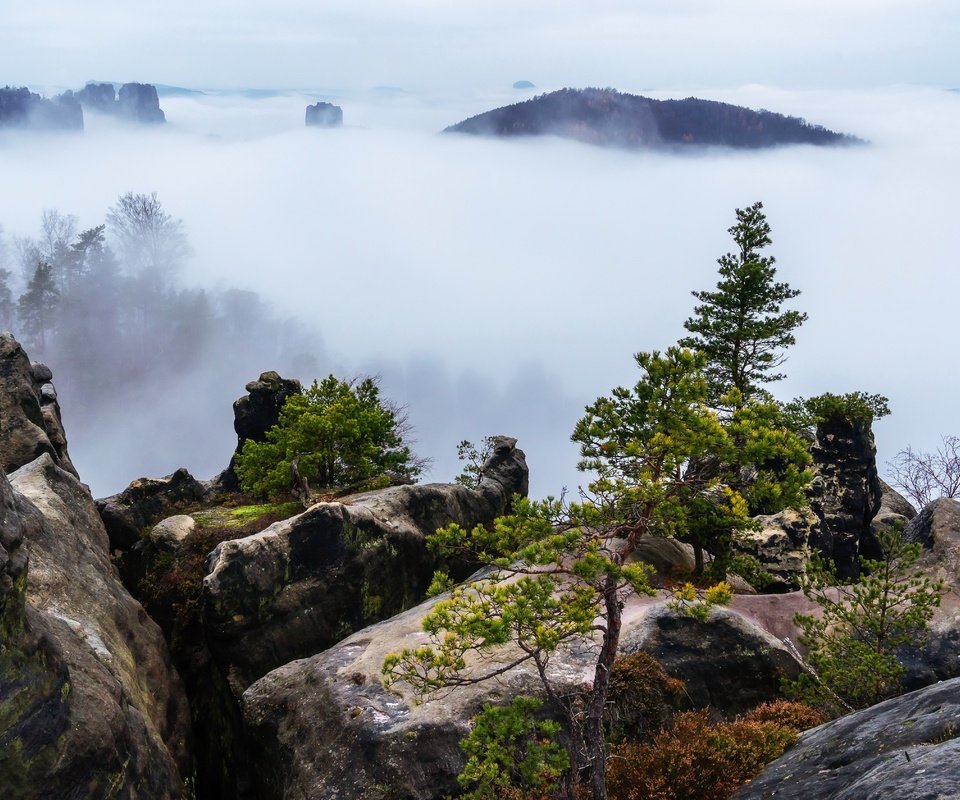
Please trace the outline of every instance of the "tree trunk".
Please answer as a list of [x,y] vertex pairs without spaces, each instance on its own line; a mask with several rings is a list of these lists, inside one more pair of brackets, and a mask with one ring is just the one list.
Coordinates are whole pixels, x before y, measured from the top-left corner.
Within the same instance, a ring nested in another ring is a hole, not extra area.
[[606,775],[606,747],[603,724],[612,668],[617,652],[622,624],[622,609],[617,591],[616,579],[607,575],[604,591],[604,601],[606,613],[606,626],[596,668],[593,689],[586,707],[583,731],[584,745],[590,769],[591,795],[594,800],[607,800]]

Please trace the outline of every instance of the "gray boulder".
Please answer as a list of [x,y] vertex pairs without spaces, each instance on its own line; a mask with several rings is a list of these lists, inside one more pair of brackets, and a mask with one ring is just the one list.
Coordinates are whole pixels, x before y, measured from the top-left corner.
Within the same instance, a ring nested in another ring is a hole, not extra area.
[[315,104],[307,106],[305,114],[305,125],[308,127],[319,127],[328,128],[341,127],[343,123],[343,113],[342,108],[333,104],[326,102],[319,102]]
[[[403,683],[384,689],[379,674],[386,654],[428,642],[421,620],[437,601],[430,600],[405,613],[362,630],[322,654],[275,669],[247,689],[242,698],[244,720],[250,744],[250,769],[259,797],[292,800],[331,797],[347,800],[404,799],[437,800],[456,791],[456,778],[465,760],[458,741],[467,733],[469,720],[487,703],[504,703],[518,694],[543,696],[536,669],[527,663],[493,680],[434,693],[420,704]],[[680,618],[661,603],[633,597],[625,605],[621,653],[647,651],[669,664],[669,673],[688,682],[694,703],[714,703],[733,712],[741,707],[733,697],[742,690],[745,703],[764,696],[780,666],[795,674],[797,667],[780,645],[745,617],[733,610],[715,611],[707,624]],[[596,656],[596,642],[581,642],[561,650],[550,660],[549,671],[556,687],[577,688],[592,677]],[[508,645],[483,660],[483,669],[487,672],[510,662],[520,652]]]
[[764,591],[788,591],[799,587],[799,579],[806,571],[811,553],[811,542],[819,541],[821,521],[811,510],[787,509],[776,514],[759,516],[755,518],[762,526],[762,530],[744,532],[735,542],[736,549],[757,559],[764,570],[775,578],[775,582]]
[[889,700],[867,709],[852,713],[802,734],[799,742],[734,795],[737,800],[757,800],[771,797],[810,800],[877,800],[882,797],[902,800],[943,800],[960,797],[960,679],[953,679]]
[[76,476],[76,471],[70,459],[56,394],[51,383],[53,373],[44,365],[36,362],[31,363],[21,346],[10,333],[0,332],[0,468],[8,473],[32,461],[45,452],[49,454],[56,464]]
[[0,783],[13,798],[45,797],[98,798],[180,798],[190,767],[188,754],[189,710],[159,629],[122,587],[110,562],[107,537],[87,489],[45,453],[6,478],[0,475],[0,543],[3,643],[0,653]]
[[96,500],[96,507],[102,519],[109,537],[111,549],[123,552],[133,547],[149,527],[191,503],[201,500],[206,495],[206,488],[183,467],[162,478],[141,478],[130,483],[126,489],[116,495]]
[[277,523],[254,536],[220,543],[209,557],[203,585],[204,621],[210,647],[237,695],[263,674],[289,661],[318,653],[356,630],[403,611],[422,599],[438,562],[425,546],[425,537],[452,521],[468,527],[490,521],[507,510],[514,494],[526,495],[528,474],[524,456],[511,437],[496,437],[493,453],[483,468],[483,478],[477,489],[445,484],[399,486],[314,505],[302,514]]

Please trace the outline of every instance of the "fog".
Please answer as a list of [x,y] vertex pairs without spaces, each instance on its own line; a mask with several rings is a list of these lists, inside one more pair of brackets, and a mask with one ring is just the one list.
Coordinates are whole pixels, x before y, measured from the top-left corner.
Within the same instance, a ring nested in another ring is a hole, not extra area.
[[[960,433],[955,403],[960,379],[952,368],[960,229],[956,222],[956,187],[960,178],[960,93],[917,87],[783,89],[760,85],[703,90],[691,85],[645,93],[657,97],[701,96],[785,113],[866,139],[870,145],[829,149],[794,147],[753,153],[713,149],[680,154],[607,150],[559,140],[500,141],[436,134],[464,117],[530,96],[528,92],[435,90],[291,92],[256,98],[227,92],[160,98],[169,123],[161,129],[133,127],[88,114],[84,135],[0,134],[0,221],[6,238],[36,235],[44,208],[77,215],[79,229],[94,227],[123,192],[157,192],[167,212],[181,219],[194,254],[178,276],[183,285],[215,292],[235,288],[256,292],[269,306],[269,342],[259,348],[228,337],[190,363],[132,387],[118,374],[115,391],[91,410],[85,398],[60,391],[72,456],[96,495],[111,493],[142,474],[164,474],[181,465],[207,478],[226,465],[235,441],[230,403],[259,372],[272,368],[307,380],[327,374],[380,374],[384,394],[409,406],[419,453],[435,459],[429,479],[450,480],[457,471],[456,442],[495,433],[514,435],[529,457],[533,495],[541,496],[582,483],[569,435],[586,402],[638,378],[631,354],[675,343],[694,304],[689,291],[714,287],[717,258],[729,250],[734,208],[764,201],[781,279],[802,291],[794,306],[810,313],[784,368],[790,378],[772,387],[779,398],[861,390],[888,395],[893,414],[875,425],[881,463],[909,444],[930,450],[942,434]],[[333,100],[345,109],[343,130],[305,130],[304,106],[319,99]],[[57,376],[65,367],[52,352],[45,356]],[[645,86],[626,83],[615,88],[640,92]]]

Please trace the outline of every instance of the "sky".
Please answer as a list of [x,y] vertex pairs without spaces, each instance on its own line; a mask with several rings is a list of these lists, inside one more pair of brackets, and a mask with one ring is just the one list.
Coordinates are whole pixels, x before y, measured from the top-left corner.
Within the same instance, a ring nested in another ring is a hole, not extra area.
[[[951,368],[960,227],[956,225],[960,113],[960,64],[960,5],[944,2],[757,2],[423,3],[97,3],[97,14],[66,3],[9,4],[0,15],[0,84],[79,88],[86,79],[135,80],[205,89],[206,94],[161,99],[169,124],[158,130],[135,129],[89,114],[82,136],[0,136],[0,223],[8,235],[34,235],[44,207],[78,215],[81,228],[97,225],[121,192],[157,192],[169,212],[182,220],[196,254],[183,278],[194,285],[254,289],[283,314],[294,315],[321,331],[318,372],[381,374],[385,394],[409,406],[421,453],[435,458],[431,479],[448,480],[456,472],[455,443],[497,433],[516,436],[528,454],[534,495],[556,494],[582,481],[568,437],[586,402],[638,379],[631,355],[675,343],[694,304],[690,290],[712,288],[736,208],[764,201],[781,278],[802,291],[795,306],[809,313],[775,393],[781,398],[861,390],[886,394],[894,413],[876,426],[881,465],[908,444],[930,450],[941,434],[960,433],[956,410],[960,381]],[[439,130],[468,116],[554,87],[604,85],[657,97],[698,96],[791,114],[866,139],[863,148],[794,147],[764,152],[629,153],[552,140],[509,142],[436,135]],[[135,408],[103,409],[98,427],[70,427],[70,398],[62,398],[73,459],[97,496],[113,492],[140,475],[168,473],[182,464],[206,478],[225,465],[234,442],[230,404],[248,381],[275,364],[252,363],[222,386],[205,381],[191,419],[173,416],[160,393]],[[318,99],[333,99],[345,109],[342,131],[304,130],[303,108]],[[282,89],[274,96],[251,98],[227,89]],[[520,78],[535,82],[533,93],[510,89]],[[193,376],[184,376],[170,391],[187,391]]]

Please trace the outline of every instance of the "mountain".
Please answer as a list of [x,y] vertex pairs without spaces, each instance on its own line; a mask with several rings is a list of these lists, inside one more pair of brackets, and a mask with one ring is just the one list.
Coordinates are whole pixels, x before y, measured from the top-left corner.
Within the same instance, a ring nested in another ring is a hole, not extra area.
[[0,89],[0,127],[65,130],[83,130],[83,115],[81,105],[69,92],[49,100],[31,92],[26,87],[14,88],[7,86]]
[[712,145],[752,149],[788,144],[832,145],[858,143],[857,138],[778,113],[692,97],[681,100],[658,100],[608,89],[564,89],[480,114],[446,128],[444,132],[505,137],[552,135],[594,144],[630,148],[644,148],[683,145]]

